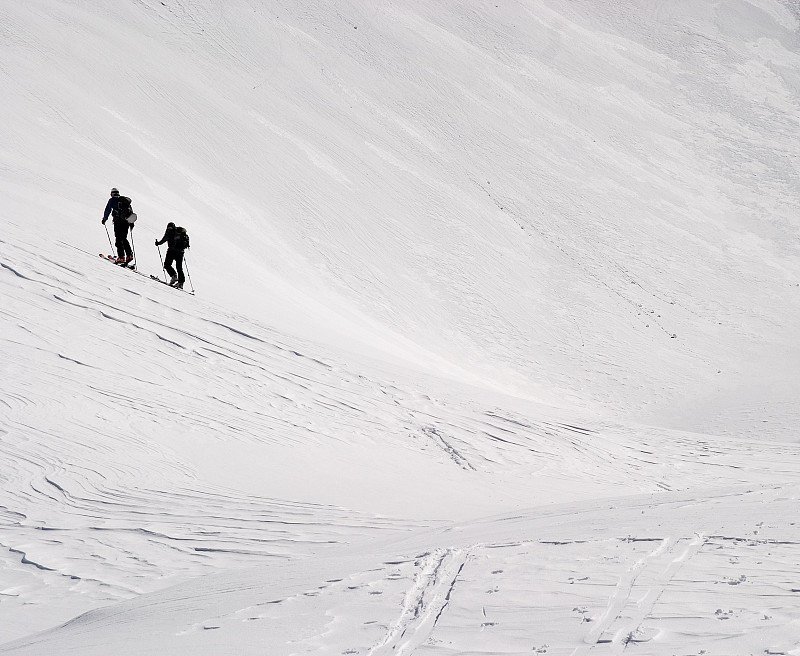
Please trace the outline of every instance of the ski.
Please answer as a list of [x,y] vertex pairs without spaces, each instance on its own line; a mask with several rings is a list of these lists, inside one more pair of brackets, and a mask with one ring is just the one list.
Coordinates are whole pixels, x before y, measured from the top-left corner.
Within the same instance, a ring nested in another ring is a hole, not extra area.
[[128,270],[134,273],[144,277],[151,277],[145,273],[138,270],[135,265],[134,260],[127,264],[123,263],[116,263],[116,256],[109,255],[103,254],[99,254],[101,258],[108,261],[117,266]]
[[194,292],[192,291],[170,285],[169,283],[154,275],[150,274],[150,278],[162,284],[191,295],[194,295]]
[[116,257],[103,254],[100,254],[100,257],[112,263],[121,268],[123,268],[144,277],[150,277],[149,275],[137,269],[133,261],[127,264],[121,263],[116,263]]
[[117,262],[117,257],[110,255],[102,254],[102,253],[98,255],[104,259],[111,261],[115,265],[119,266],[133,270],[136,270],[135,261],[131,261],[127,263],[121,262]]
[[[135,261],[125,265],[116,265],[127,269],[136,274],[156,281],[164,285],[172,287],[169,283],[152,274],[148,274],[138,270],[135,266]],[[115,264],[116,256],[100,253],[99,256],[103,259]],[[92,255],[89,251],[79,248],[65,242],[59,242],[64,245],[87,254],[88,255]],[[195,295],[195,291],[174,287],[173,288],[193,296]]]

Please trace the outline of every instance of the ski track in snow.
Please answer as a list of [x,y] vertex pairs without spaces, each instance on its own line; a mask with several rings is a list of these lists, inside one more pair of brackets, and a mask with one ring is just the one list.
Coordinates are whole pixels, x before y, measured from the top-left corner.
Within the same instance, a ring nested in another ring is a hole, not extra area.
[[[292,343],[265,327],[222,312],[67,247],[58,262],[42,260],[21,239],[0,245],[4,333],[0,450],[4,462],[0,524],[3,570],[0,593],[5,612],[23,618],[28,604],[50,604],[56,619],[155,591],[183,580],[226,569],[301,559],[337,546],[433,525],[429,522],[401,520],[315,503],[253,497],[205,483],[192,464],[179,457],[171,442],[229,441],[252,444],[265,451],[311,445],[364,448],[378,440],[432,459],[442,472],[473,477],[504,470],[508,484],[523,493],[546,481],[564,492],[579,481],[602,480],[604,489],[621,493],[673,491],[704,485],[774,485],[797,479],[797,458],[779,458],[794,447],[603,425],[587,426],[553,418],[539,419],[477,402],[434,400],[403,383],[353,372],[347,362],[310,344]],[[679,586],[675,579],[700,560],[725,557],[748,566],[713,583],[725,592],[751,581],[758,569],[750,552],[768,550],[771,555],[795,546],[743,536],[722,537],[706,525],[693,535],[671,533],[660,537],[500,544],[474,542],[457,547],[443,545],[382,572],[351,573],[352,590],[369,589],[367,609],[378,603],[380,619],[358,623],[358,608],[339,607],[344,582],[326,583],[311,595],[337,620],[323,634],[301,638],[302,645],[348,644],[348,636],[361,635],[362,646],[348,653],[410,654],[455,642],[447,623],[475,605],[474,590],[459,600],[465,579],[493,594],[522,585],[519,596],[556,595],[558,613],[587,621],[559,635],[525,629],[487,604],[472,629],[460,627],[455,634],[497,636],[513,624],[509,642],[530,641],[529,649],[575,640],[571,653],[621,653],[627,646],[670,635],[670,618],[659,616],[659,604]],[[604,572],[605,554],[617,552],[604,581],[584,599],[560,599],[556,584],[538,591],[531,570],[553,560],[572,572],[561,582],[576,590],[589,587],[572,559],[595,559],[588,572]],[[265,600],[175,631],[176,636],[274,617],[277,606]],[[699,613],[694,623],[718,625],[743,613],[737,606],[717,601],[712,613]],[[476,563],[502,557],[510,564],[475,575]],[[385,603],[391,590],[403,598],[394,614]],[[521,568],[520,581],[508,582],[508,568]],[[302,593],[292,604],[306,604],[310,595]],[[275,473],[274,464],[265,461],[264,474]]]
[[430,554],[424,554],[416,564],[418,570],[412,586],[408,591],[402,605],[401,615],[382,642],[368,651],[368,656],[384,656],[390,654],[406,655],[411,654],[427,640],[435,629],[453,594],[458,577],[465,565],[469,555],[461,550],[440,549]]
[[[269,599],[194,623],[187,631],[215,630],[214,644],[224,644],[224,634],[236,636],[246,624],[250,640],[279,654],[308,654],[324,651],[360,655],[482,653],[613,654],[636,653],[637,648],[653,654],[676,654],[690,642],[694,654],[748,654],[767,649],[767,653],[792,654],[800,632],[795,581],[800,569],[793,557],[800,535],[796,522],[788,526],[782,517],[796,502],[777,489],[757,492],[728,491],[703,500],[662,495],[611,504],[604,502],[576,511],[565,508],[486,520],[481,527],[466,525],[408,536],[399,542],[405,550],[424,543],[442,545],[414,556],[398,555],[366,570],[353,570],[283,599]],[[291,616],[303,616],[308,624],[285,645],[272,637]],[[643,511],[653,534],[624,535],[624,526],[630,521],[641,528]],[[679,532],[692,524],[725,529],[717,535]],[[349,565],[374,561],[375,555],[368,550]],[[384,554],[399,547],[388,542]],[[494,540],[476,542],[476,536]]]
[[[797,254],[797,1],[529,3],[322,2],[238,3],[142,0],[109,10],[95,3],[52,3],[47,12],[21,2],[0,7],[4,126],[0,176],[0,655],[193,654],[436,656],[463,654],[800,656],[800,546],[796,390]],[[103,263],[86,243],[101,227],[87,209],[106,177],[131,189],[147,230],[166,217],[188,217],[221,306]],[[661,416],[718,436],[615,423],[606,417]],[[302,330],[361,348],[391,356],[387,362],[294,336]],[[498,389],[585,411],[580,414],[501,395]]]

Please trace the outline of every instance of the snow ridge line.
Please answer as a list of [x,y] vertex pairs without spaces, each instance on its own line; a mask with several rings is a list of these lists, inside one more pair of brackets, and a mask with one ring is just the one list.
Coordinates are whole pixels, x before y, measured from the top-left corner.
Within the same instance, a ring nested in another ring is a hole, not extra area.
[[368,652],[368,656],[404,656],[412,653],[428,639],[449,603],[458,578],[462,571],[470,555],[469,549],[438,549],[422,556],[418,562],[421,567],[415,577],[413,584],[406,594],[403,602],[400,616],[381,642]]

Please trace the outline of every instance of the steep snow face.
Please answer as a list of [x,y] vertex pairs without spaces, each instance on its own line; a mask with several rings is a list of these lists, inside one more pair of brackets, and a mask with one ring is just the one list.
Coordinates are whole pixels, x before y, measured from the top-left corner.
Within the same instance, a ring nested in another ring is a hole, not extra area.
[[[39,233],[102,249],[107,242],[98,221],[106,190],[114,184],[136,200],[139,261],[157,271],[159,254],[150,245],[169,219],[188,225],[193,239],[189,270],[204,295],[298,333],[546,402],[573,405],[684,425],[742,432],[748,422],[725,411],[727,397],[766,403],[776,368],[784,366],[785,400],[796,397],[794,327],[798,317],[798,32],[791,6],[765,0],[710,3],[563,2],[338,2],[146,2],[117,4],[46,2],[3,6],[2,120],[9,128],[3,148],[3,214],[20,217]],[[711,410],[701,419],[692,404],[700,395]]]
[[[543,0],[539,2],[145,0],[106,3],[84,0],[0,2],[0,299],[0,654],[286,654],[619,653],[640,645],[649,655],[795,653],[800,640],[797,602],[800,447],[797,442],[798,200],[798,10],[795,2],[729,0],[723,3]],[[96,257],[111,248],[99,218],[112,185],[135,200],[138,275]],[[170,219],[190,229],[189,297],[148,278],[162,266],[154,242]]]

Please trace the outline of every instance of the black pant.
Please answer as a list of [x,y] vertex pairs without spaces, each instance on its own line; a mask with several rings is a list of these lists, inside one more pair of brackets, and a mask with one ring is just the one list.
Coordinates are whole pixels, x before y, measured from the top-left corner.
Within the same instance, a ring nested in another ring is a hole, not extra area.
[[133,257],[133,252],[128,239],[128,231],[130,224],[125,220],[120,221],[116,220],[114,222],[114,228],[117,252],[119,258]]
[[183,250],[168,248],[165,259],[164,268],[170,276],[175,276],[176,272],[172,265],[174,261],[177,268],[178,283],[182,286],[185,280],[182,266],[184,254]]

